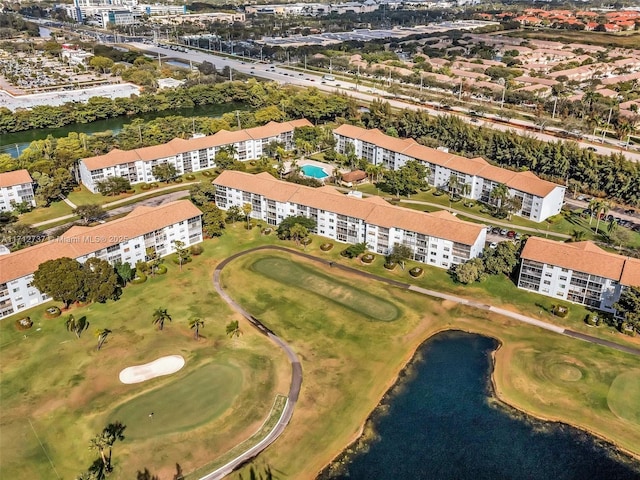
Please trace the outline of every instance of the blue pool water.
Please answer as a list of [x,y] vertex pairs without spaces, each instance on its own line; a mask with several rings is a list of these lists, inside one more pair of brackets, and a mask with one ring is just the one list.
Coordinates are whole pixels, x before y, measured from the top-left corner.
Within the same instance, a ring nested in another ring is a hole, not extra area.
[[300,168],[305,176],[314,178],[319,179],[323,179],[329,176],[323,168],[312,165],[304,165]]

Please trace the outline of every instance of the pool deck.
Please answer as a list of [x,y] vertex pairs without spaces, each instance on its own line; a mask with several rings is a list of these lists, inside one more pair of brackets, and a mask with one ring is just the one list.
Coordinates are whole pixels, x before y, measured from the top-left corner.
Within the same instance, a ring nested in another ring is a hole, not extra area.
[[[313,160],[307,159],[298,159],[298,166],[300,167],[308,165],[314,166],[322,169],[326,172],[328,176],[323,178],[316,178],[318,180],[323,182],[333,176],[333,170],[337,167],[333,164],[325,163]],[[285,162],[285,171],[290,173],[291,169],[291,162]],[[344,173],[349,171],[340,167],[340,171]],[[310,178],[314,178],[316,177],[307,177]]]

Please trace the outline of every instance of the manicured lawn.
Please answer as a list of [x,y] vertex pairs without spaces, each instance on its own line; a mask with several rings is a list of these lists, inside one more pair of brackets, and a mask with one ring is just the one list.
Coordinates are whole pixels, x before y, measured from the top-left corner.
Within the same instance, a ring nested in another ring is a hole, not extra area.
[[[366,281],[366,291],[395,304],[403,313],[399,319],[391,323],[371,322],[366,315],[335,300],[332,292],[313,291],[304,285],[304,279],[279,281],[276,277],[255,266],[278,257],[282,267],[287,261],[301,267],[284,267],[288,272],[316,270],[321,277],[334,276],[342,292],[360,292],[364,279],[282,253],[260,252],[236,260],[223,273],[224,286],[236,300],[293,346],[301,358],[305,376],[299,402],[291,424],[275,445],[262,454],[256,462],[237,473],[231,478],[249,478],[251,465],[260,471],[266,465],[286,478],[307,479],[315,477],[316,473],[358,435],[360,427],[420,343],[438,330],[454,328],[486,334],[500,339],[504,345],[497,353],[496,378],[498,391],[508,402],[544,417],[560,418],[611,437],[628,449],[638,452],[640,443],[640,422],[632,418],[619,418],[607,407],[607,395],[612,382],[626,372],[638,368],[638,358],[503,319],[485,312],[425,297],[370,281]],[[550,355],[567,360],[566,365],[547,359]],[[582,365],[579,376],[572,369],[574,364]],[[518,393],[522,386],[526,387],[527,394]],[[429,269],[422,278],[431,278]]]
[[[0,478],[55,478],[53,468],[64,478],[73,478],[97,457],[88,450],[88,441],[110,421],[124,421],[126,439],[114,445],[115,478],[135,478],[137,471],[147,468],[162,478],[171,478],[178,462],[186,474],[218,460],[259,430],[265,419],[270,418],[276,395],[288,392],[291,368],[281,351],[241,319],[242,337],[232,340],[225,337],[225,325],[235,316],[213,290],[211,277],[216,264],[231,253],[264,244],[295,245],[232,224],[221,238],[204,242],[205,252],[180,270],[168,260],[169,274],[149,278],[147,283],[125,287],[121,300],[75,308],[74,316],[86,315],[91,328],[78,340],[64,328],[65,315],[49,321],[42,316],[48,304],[0,321],[0,390],[2,394],[0,449]],[[496,383],[507,401],[547,417],[554,415],[612,437],[630,450],[640,445],[640,426],[623,393],[634,390],[638,376],[619,376],[638,369],[637,358],[464,307],[384,285],[308,261],[292,260],[289,254],[269,251],[238,258],[223,271],[222,282],[236,300],[293,346],[301,358],[304,378],[299,404],[284,435],[257,460],[258,466],[267,463],[284,478],[311,478],[358,434],[361,425],[419,344],[439,329],[458,328],[493,335],[505,343],[496,355]],[[611,333],[611,329],[582,327],[583,308],[571,305],[569,318],[562,320],[549,315],[552,299],[517,290],[507,278],[496,277],[470,288],[453,284],[445,271],[425,266],[424,276],[414,281],[407,274],[413,263],[388,273],[382,266],[383,258],[378,255],[370,266],[340,257],[338,244],[329,253],[319,251],[320,240],[315,236],[307,252],[370,272],[491,303],[617,341],[637,344],[637,340]],[[175,374],[139,384],[123,385],[117,380],[120,369],[176,353],[186,358],[186,366]],[[160,333],[151,323],[151,312],[161,305],[174,317]],[[202,339],[196,343],[187,322],[194,314],[206,320]],[[104,327],[113,331],[102,350],[97,353],[94,333]],[[574,359],[568,364],[543,362],[548,352],[561,352]],[[35,325],[25,332],[16,331],[14,320],[29,314]],[[531,370],[537,364],[548,365],[544,370]],[[531,391],[518,395],[523,385]],[[558,392],[566,396],[559,405]]]
[[[91,325],[79,340],[65,328],[66,313],[55,319],[45,319],[43,313],[51,303],[0,321],[0,390],[2,394],[0,449],[0,478],[56,479],[53,467],[62,478],[73,478],[88,467],[97,456],[89,450],[89,440],[111,421],[121,421],[126,425],[125,440],[114,445],[114,478],[136,478],[136,472],[146,467],[162,478],[172,478],[177,461],[186,473],[210,463],[258,430],[271,411],[276,395],[288,392],[290,366],[281,351],[241,320],[242,337],[232,340],[225,336],[225,325],[235,316],[213,290],[211,275],[216,263],[235,249],[254,244],[257,231],[242,234],[205,242],[205,252],[180,270],[167,260],[168,274],[147,279],[147,283],[125,287],[121,300],[72,309],[75,317],[86,316]],[[124,367],[148,362],[170,354],[181,354],[186,360],[186,366],[175,374],[132,385],[122,385],[117,376]],[[160,332],[151,323],[151,314],[159,305],[167,309],[174,319]],[[188,325],[188,319],[194,315],[204,318],[205,326],[197,343]],[[107,327],[113,332],[100,352],[96,351],[95,331]],[[15,329],[14,320],[29,315],[35,324],[24,333]],[[154,412],[152,421],[147,415]]]
[[49,207],[44,207],[36,208],[32,211],[19,216],[19,222],[21,223],[30,225],[48,220],[62,216],[67,215],[72,213],[72,209],[69,205],[62,201],[52,203]]

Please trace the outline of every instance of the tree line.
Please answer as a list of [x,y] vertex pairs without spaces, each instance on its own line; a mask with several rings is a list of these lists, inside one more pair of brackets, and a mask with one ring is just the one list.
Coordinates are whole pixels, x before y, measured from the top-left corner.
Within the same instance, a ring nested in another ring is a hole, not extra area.
[[614,153],[606,156],[579,147],[577,143],[568,141],[547,142],[511,131],[500,131],[469,125],[456,116],[444,116],[432,117],[423,111],[404,110],[397,113],[393,112],[387,102],[372,102],[370,111],[362,116],[361,124],[367,127],[396,132],[399,136],[413,138],[420,143],[432,147],[443,146],[458,154],[469,157],[482,157],[499,166],[519,171],[530,170],[542,178],[566,185],[571,189],[602,197],[608,197],[629,205],[640,206],[640,166],[626,159],[623,154]]

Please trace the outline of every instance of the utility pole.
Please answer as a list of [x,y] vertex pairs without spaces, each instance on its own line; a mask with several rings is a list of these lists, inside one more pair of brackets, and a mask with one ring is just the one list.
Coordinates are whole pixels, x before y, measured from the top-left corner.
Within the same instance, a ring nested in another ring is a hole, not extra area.
[[558,96],[557,98],[557,95],[554,99],[554,103],[553,107],[552,118],[553,119],[555,118],[557,103]]
[[506,83],[503,87],[502,97],[501,102],[500,109],[503,109],[505,99],[506,89]]
[[307,56],[305,53],[304,58],[304,69],[306,72],[307,68]]
[[240,119],[239,112],[240,111],[236,110],[236,115],[238,128],[241,129],[241,124]]
[[463,84],[462,77],[460,77],[460,87],[459,89],[458,100],[461,101],[462,91],[462,86]]

